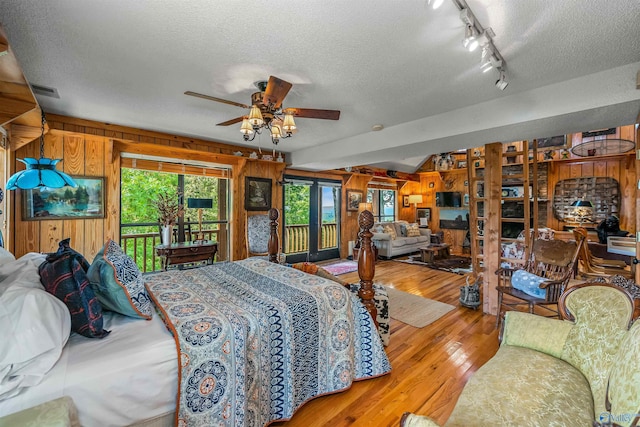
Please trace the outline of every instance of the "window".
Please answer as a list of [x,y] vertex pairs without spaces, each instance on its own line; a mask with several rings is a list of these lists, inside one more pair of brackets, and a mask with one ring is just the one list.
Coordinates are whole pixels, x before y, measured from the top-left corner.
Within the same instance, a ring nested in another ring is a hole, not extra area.
[[390,190],[368,189],[367,194],[367,202],[372,203],[375,222],[392,222],[395,220],[396,206],[396,190]]

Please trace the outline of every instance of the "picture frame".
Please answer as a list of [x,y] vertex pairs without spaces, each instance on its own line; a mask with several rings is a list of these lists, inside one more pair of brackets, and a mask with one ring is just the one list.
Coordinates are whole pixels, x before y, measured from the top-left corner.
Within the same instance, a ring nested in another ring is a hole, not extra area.
[[76,188],[67,186],[60,188],[54,188],[42,187],[21,191],[22,205],[22,219],[26,221],[38,220],[73,219],[97,219],[105,217],[105,177],[71,176],[78,185]]
[[409,199],[409,195],[403,195],[403,207],[408,208],[406,207],[410,207]]
[[272,179],[268,178],[245,177],[245,210],[250,211],[265,211],[271,208]]
[[[567,140],[566,135],[559,135],[551,137],[543,138],[537,138],[538,146],[537,144],[538,149],[550,147],[557,148],[567,148]],[[533,141],[531,140],[528,145],[528,149],[531,150],[533,149]]]
[[419,222],[421,218],[426,218],[428,223],[430,221],[431,215],[431,208],[417,208],[416,211],[416,215],[418,219],[418,223]]
[[439,223],[441,229],[460,229],[465,230],[469,229],[469,209],[441,209],[440,212],[440,225]]
[[351,190],[347,190],[347,211],[358,211],[360,202],[362,204],[363,195],[363,191]]
[[465,160],[458,160],[457,164],[457,168],[466,168],[467,166],[467,161]]

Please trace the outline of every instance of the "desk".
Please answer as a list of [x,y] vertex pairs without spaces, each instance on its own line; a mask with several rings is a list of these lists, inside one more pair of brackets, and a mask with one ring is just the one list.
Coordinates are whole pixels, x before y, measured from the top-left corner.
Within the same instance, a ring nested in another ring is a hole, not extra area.
[[449,258],[450,254],[450,245],[445,243],[440,244],[432,244],[428,246],[422,247],[419,248],[421,253],[421,261],[425,263],[433,263],[434,259],[439,257],[442,258]]
[[181,269],[185,264],[189,264],[200,261],[206,261],[208,265],[212,263],[217,252],[217,242],[204,240],[206,241],[189,242],[173,243],[169,245],[159,245],[155,246],[156,254],[161,257],[162,269],[166,271],[170,265],[178,265]]

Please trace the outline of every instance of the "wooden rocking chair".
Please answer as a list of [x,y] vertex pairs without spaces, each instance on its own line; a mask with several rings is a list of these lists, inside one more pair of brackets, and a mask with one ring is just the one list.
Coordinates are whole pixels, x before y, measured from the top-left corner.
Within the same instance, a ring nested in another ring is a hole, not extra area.
[[[558,240],[534,240],[533,249],[525,265],[521,268],[501,268],[496,271],[498,278],[498,309],[496,326],[500,327],[503,314],[503,307],[515,309],[526,304],[530,313],[534,313],[535,306],[537,306],[553,313],[550,317],[558,317],[557,303],[558,299],[574,274],[579,253],[585,240],[579,235],[575,242],[566,242]],[[512,286],[512,275],[519,270],[523,270],[536,276],[540,280],[539,287],[544,296],[540,297],[533,296]],[[504,294],[508,295],[508,301],[504,302]]]

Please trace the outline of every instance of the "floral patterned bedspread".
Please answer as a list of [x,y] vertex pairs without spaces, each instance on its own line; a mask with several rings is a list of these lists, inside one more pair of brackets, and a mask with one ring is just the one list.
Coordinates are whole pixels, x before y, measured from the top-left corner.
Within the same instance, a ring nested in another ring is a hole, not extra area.
[[163,272],[145,276],[146,286],[179,345],[180,369],[177,421],[179,426],[262,426],[276,420],[290,418],[297,409],[313,397],[346,389],[356,380],[380,376],[390,371],[391,367],[370,316],[352,293],[334,282],[293,269],[258,259],[249,258],[241,261],[219,263],[195,269]]

